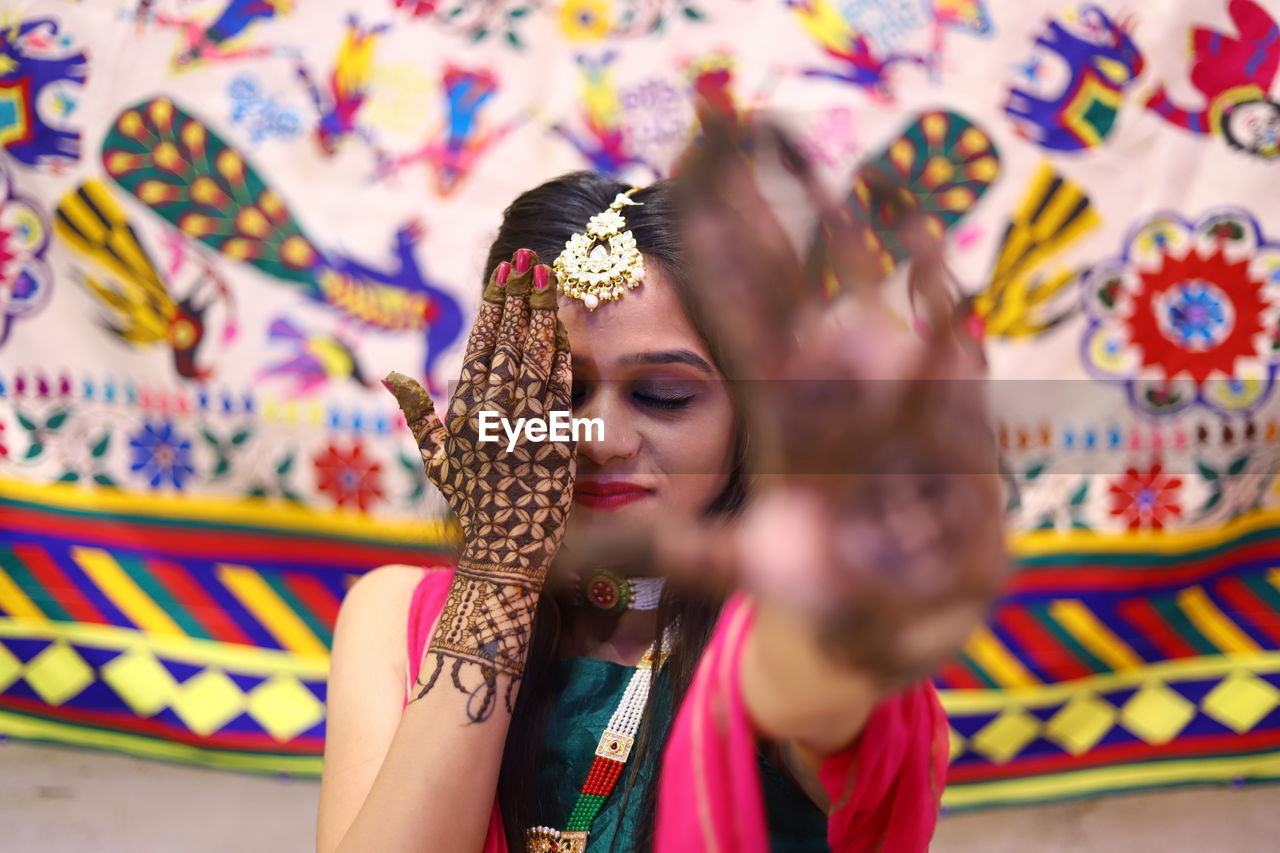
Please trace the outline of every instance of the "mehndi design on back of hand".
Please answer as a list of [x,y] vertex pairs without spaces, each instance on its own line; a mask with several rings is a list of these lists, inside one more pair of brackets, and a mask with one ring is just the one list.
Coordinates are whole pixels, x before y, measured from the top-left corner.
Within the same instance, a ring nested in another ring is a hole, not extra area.
[[487,719],[494,709],[501,675],[508,678],[503,697],[509,711],[513,707],[532,631],[533,617],[549,564],[560,546],[572,492],[575,462],[573,441],[520,442],[508,453],[505,442],[480,442],[478,413],[488,410],[503,418],[545,418],[549,412],[570,410],[571,371],[567,337],[558,319],[554,275],[530,250],[520,250],[512,264],[500,264],[492,275],[468,342],[461,378],[450,399],[446,426],[436,414],[427,392],[414,380],[393,372],[385,382],[395,395],[418,444],[429,480],[438,488],[459,520],[464,542],[453,584],[426,654],[434,659],[434,666],[422,668],[415,701],[433,689],[447,664],[454,687],[469,696],[468,715],[474,722]]

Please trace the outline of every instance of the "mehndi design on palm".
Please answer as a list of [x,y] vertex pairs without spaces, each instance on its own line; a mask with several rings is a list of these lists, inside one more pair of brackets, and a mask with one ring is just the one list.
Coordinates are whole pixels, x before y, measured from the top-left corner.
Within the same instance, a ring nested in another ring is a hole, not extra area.
[[418,444],[428,478],[443,494],[462,528],[463,546],[455,579],[427,653],[435,665],[422,667],[416,700],[432,689],[447,664],[454,687],[470,696],[467,715],[477,722],[490,717],[496,700],[500,676],[508,676],[504,699],[509,710],[513,707],[531,633],[534,613],[549,565],[559,547],[572,493],[575,461],[573,441],[521,442],[508,452],[506,443],[479,441],[479,412],[492,411],[502,418],[543,418],[552,411],[571,409],[571,371],[567,338],[558,320],[554,274],[530,250],[520,250],[511,264],[500,265],[491,278],[469,339],[459,382],[450,399],[446,425],[437,415],[428,394],[415,380],[394,372],[385,381],[395,395]]

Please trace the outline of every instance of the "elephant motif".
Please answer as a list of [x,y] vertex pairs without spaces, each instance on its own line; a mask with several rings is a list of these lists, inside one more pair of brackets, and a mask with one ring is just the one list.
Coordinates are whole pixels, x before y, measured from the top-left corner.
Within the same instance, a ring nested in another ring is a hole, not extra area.
[[[1141,73],[1145,63],[1141,52],[1129,34],[1127,21],[1116,22],[1097,6],[1084,6],[1070,28],[1061,21],[1051,19],[1047,28],[1035,41],[1036,49],[1049,51],[1061,58],[1068,70],[1068,81],[1053,97],[1042,97],[1024,88],[1012,87],[1004,108],[1019,134],[1046,149],[1067,152],[1092,148],[1103,142],[1113,131],[1125,91]],[[1033,82],[1039,79],[1042,62],[1034,55],[1022,72]]]
[[72,48],[70,36],[60,32],[59,24],[50,18],[25,21],[15,27],[0,30],[0,144],[19,162],[32,167],[57,166],[76,161],[80,153],[80,133],[68,120],[78,103],[81,88],[87,80],[86,53]]

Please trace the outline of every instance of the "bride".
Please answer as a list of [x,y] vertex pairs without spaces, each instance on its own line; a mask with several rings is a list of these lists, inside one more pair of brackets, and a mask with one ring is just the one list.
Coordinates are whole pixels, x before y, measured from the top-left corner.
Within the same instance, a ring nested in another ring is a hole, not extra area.
[[[823,195],[813,174],[779,133],[712,127],[676,178],[636,190],[587,172],[565,175],[521,194],[506,210],[486,266],[488,279],[458,382],[442,418],[417,382],[395,373],[387,377],[422,451],[427,474],[455,512],[464,542],[453,569],[384,566],[359,579],[343,602],[334,638],[317,846],[320,851],[926,850],[935,825],[947,759],[947,725],[927,675],[980,620],[1006,569],[995,454],[978,387],[982,357],[945,289],[939,248],[916,223],[905,222],[902,236],[916,247],[910,279],[918,311],[914,334],[885,305],[866,235]],[[810,263],[802,263],[764,194],[771,151],[819,219]],[[478,440],[479,417],[540,418],[568,410],[604,425],[594,440]],[[757,160],[750,166],[740,153],[746,141]]]

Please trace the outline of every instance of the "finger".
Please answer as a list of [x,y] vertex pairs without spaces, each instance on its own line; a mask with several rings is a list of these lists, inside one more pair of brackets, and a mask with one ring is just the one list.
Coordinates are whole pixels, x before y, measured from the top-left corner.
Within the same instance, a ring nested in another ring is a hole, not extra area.
[[828,293],[848,298],[863,310],[870,306],[879,312],[883,307],[884,284],[889,272],[884,263],[882,244],[869,225],[856,219],[846,206],[826,211],[821,219],[810,265]]
[[503,261],[495,267],[484,292],[482,302],[469,336],[463,361],[459,385],[450,401],[449,418],[458,433],[477,402],[483,398],[505,302],[505,283],[511,272],[511,264]]
[[529,297],[529,326],[524,345],[517,386],[517,397],[514,415],[519,416],[530,414],[543,417],[552,402],[547,393],[554,361],[558,323],[558,310],[556,276],[549,266],[540,264],[533,268],[533,287]]
[[552,411],[572,411],[572,358],[567,333],[561,321],[557,317],[554,352],[547,391],[548,401]]
[[394,395],[418,446],[424,462],[428,462],[443,451],[446,432],[443,424],[435,412],[433,403],[427,391],[415,380],[403,374],[392,371],[383,381],[384,386]]
[[704,127],[705,141],[685,159],[679,179],[681,223],[690,245],[691,264],[698,286],[693,289],[696,311],[710,322],[727,342],[731,359],[741,362],[732,366],[750,378],[763,378],[779,371],[782,356],[795,344],[791,337],[794,318],[808,299],[803,267],[787,233],[781,227],[756,180],[763,172],[745,159],[741,149],[758,147],[756,141],[711,115]]
[[779,159],[785,169],[798,183],[806,202],[817,217],[809,243],[810,251],[806,280],[811,291],[828,297],[835,292],[852,293],[856,296],[879,301],[882,285],[888,273],[880,259],[882,250],[881,243],[867,224],[857,221],[849,208],[831,195],[811,162],[788,136],[776,125],[763,125],[760,132],[776,147]]
[[978,460],[978,453],[989,450],[976,434],[986,422],[984,387],[981,381],[983,360],[980,347],[966,328],[969,317],[964,305],[954,297],[952,280],[944,260],[944,250],[941,238],[929,233],[919,222],[903,234],[911,253],[908,282],[917,319],[924,341],[911,374],[912,384],[923,392],[911,397],[901,417],[918,420],[922,424],[945,422],[956,427],[947,436],[939,438],[935,444],[951,443],[963,433],[968,433],[967,440],[976,442],[964,455]]
[[516,393],[516,385],[523,357],[523,350],[529,326],[529,294],[532,287],[532,270],[538,259],[533,250],[519,249],[513,256],[511,272],[504,287],[505,296],[495,344],[484,389],[483,409],[496,411],[504,418],[512,414]]
[[569,572],[584,578],[591,570],[605,567],[628,577],[663,576],[686,590],[709,596],[722,595],[734,587],[740,574],[735,532],[728,522],[713,520],[683,520],[671,518],[657,524],[622,523],[593,525],[590,531],[577,536],[562,548],[556,559]]
[[955,302],[948,285],[949,278],[944,259],[944,249],[941,239],[929,233],[923,221],[912,224],[904,233],[904,242],[910,250],[910,264],[908,272],[908,289],[912,309],[923,329],[928,350],[936,359],[939,349],[949,349],[955,342],[954,334]]

